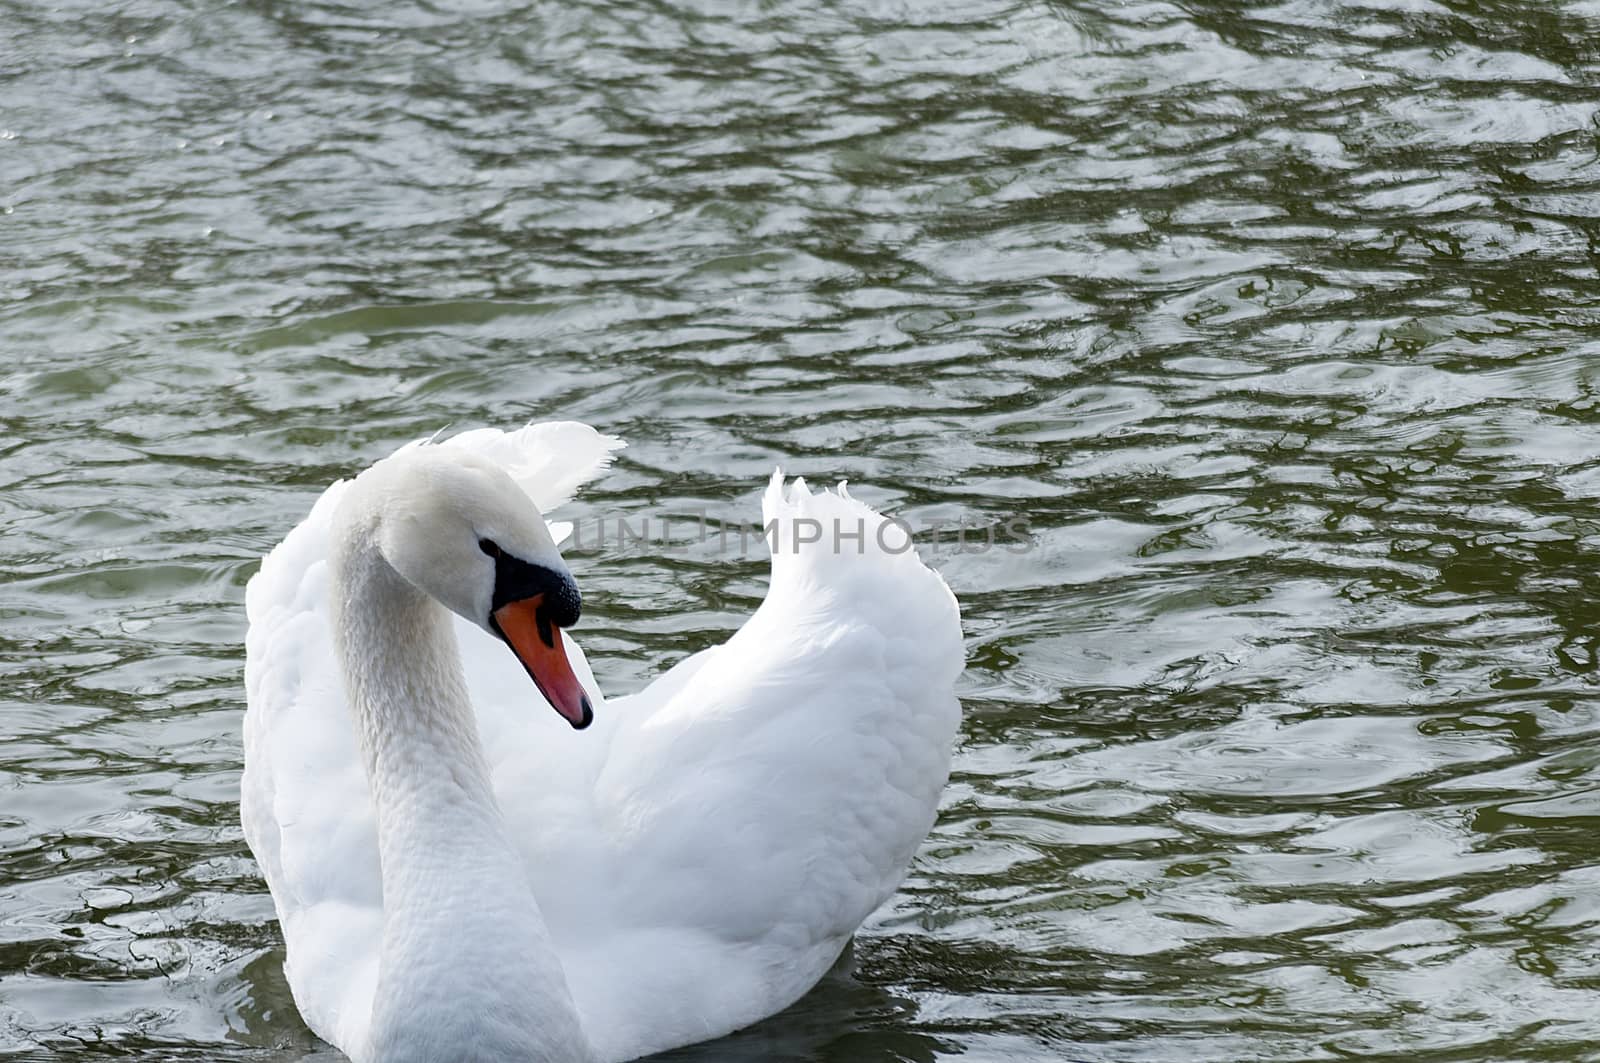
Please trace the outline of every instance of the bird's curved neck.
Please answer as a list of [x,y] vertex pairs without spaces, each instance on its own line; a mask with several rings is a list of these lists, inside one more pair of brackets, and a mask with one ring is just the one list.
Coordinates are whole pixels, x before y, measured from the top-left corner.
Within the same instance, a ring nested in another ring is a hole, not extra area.
[[376,813],[383,888],[384,933],[372,1025],[372,1058],[389,1061],[490,1059],[579,1060],[589,1058],[569,991],[497,801],[469,699],[449,613],[398,575],[377,550],[356,536],[334,557],[333,608],[337,646]]

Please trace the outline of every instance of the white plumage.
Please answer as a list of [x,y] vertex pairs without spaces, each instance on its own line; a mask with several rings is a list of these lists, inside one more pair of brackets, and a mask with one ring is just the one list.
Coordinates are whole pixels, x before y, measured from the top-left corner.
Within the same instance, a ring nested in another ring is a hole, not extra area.
[[[461,797],[365,761],[357,732],[370,715],[350,705],[339,655],[329,567],[348,481],[332,485],[249,584],[242,823],[274,896],[287,947],[287,976],[307,1025],[355,1059],[475,1059],[504,1008],[527,1010],[505,1020],[550,1034],[527,1043],[535,1058],[619,1061],[726,1034],[792,1004],[827,970],[862,921],[892,893],[932,823],[960,712],[952,688],[963,661],[958,609],[950,591],[882,517],[843,491],[814,493],[775,474],[763,498],[763,521],[818,520],[823,539],[796,547],[792,533],[781,534],[766,601],[727,643],[689,657],[638,694],[604,701],[575,642],[565,641],[573,668],[596,707],[593,727],[575,732],[550,708],[506,645],[458,614],[449,618],[498,813],[480,833],[450,805]],[[573,422],[480,431],[396,452],[498,466],[545,513],[603,470],[621,442]],[[440,1042],[405,1054],[383,1039],[398,1001],[424,1001]],[[375,801],[406,802],[380,818]],[[379,818],[387,825],[381,867]]]

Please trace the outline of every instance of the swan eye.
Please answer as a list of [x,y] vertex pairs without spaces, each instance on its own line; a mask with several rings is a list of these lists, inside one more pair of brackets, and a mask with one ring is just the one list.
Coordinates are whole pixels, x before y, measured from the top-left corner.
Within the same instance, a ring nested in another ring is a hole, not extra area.
[[479,540],[478,544],[481,550],[487,555],[497,560],[501,558],[503,554],[502,549],[490,539],[484,538]]

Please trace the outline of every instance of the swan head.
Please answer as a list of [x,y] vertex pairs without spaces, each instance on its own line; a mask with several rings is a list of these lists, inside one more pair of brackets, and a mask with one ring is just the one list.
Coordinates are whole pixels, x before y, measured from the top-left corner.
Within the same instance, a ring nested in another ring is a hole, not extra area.
[[582,597],[536,505],[499,465],[473,454],[445,447],[419,444],[377,463],[354,480],[335,520],[346,526],[346,542],[369,541],[399,577],[452,611],[505,642],[521,662],[544,697],[574,728],[581,729],[593,722],[592,707],[567,658],[560,631],[579,620]]

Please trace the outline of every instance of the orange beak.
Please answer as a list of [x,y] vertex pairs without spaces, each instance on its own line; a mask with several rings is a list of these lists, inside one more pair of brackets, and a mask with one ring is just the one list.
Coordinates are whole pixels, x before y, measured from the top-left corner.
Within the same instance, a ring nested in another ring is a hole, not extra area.
[[492,618],[500,633],[523,664],[543,696],[576,729],[583,729],[593,721],[592,707],[566,656],[559,628],[540,615],[541,593],[522,600],[508,603],[493,612]]

